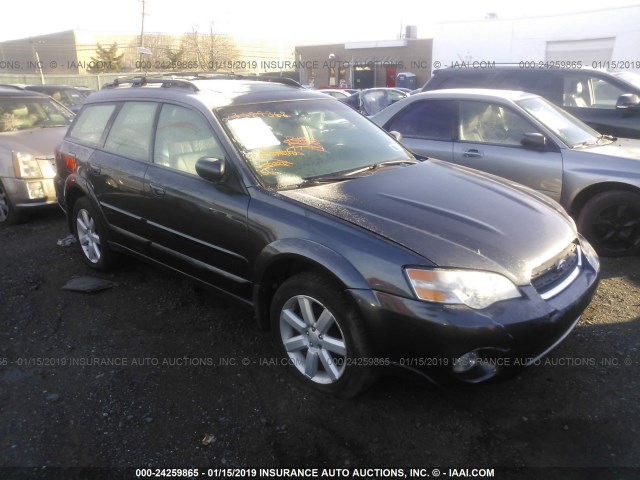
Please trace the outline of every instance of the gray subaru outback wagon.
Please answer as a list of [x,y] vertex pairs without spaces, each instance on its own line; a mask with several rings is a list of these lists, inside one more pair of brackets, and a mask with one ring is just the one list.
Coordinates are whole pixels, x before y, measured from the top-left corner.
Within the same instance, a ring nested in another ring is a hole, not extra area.
[[278,362],[305,385],[326,393],[349,397],[361,392],[388,366],[401,366],[421,371],[433,379],[445,378],[476,384],[532,363],[555,347],[572,331],[596,290],[599,268],[597,256],[562,208],[548,197],[481,173],[439,161],[420,162],[383,130],[339,100],[289,84],[242,79],[141,79],[115,84],[89,97],[70,128],[57,156],[56,190],[83,259],[91,268],[106,269],[123,253],[167,268],[201,284],[228,293],[253,308],[259,325],[271,331],[280,355]]

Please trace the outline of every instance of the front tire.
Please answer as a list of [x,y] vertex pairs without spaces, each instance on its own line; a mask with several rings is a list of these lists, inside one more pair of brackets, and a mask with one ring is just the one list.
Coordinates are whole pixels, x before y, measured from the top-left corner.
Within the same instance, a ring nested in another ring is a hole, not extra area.
[[345,292],[332,280],[319,272],[309,271],[291,277],[279,287],[274,296],[271,309],[271,324],[275,342],[282,353],[293,376],[307,387],[320,392],[343,398],[351,398],[365,391],[378,377],[373,367],[371,353],[359,314]]
[[0,225],[11,225],[24,222],[28,218],[25,214],[15,207],[4,187],[0,181]]
[[90,202],[86,197],[81,197],[75,203],[73,211],[74,232],[84,260],[87,265],[94,269],[104,271],[110,269],[114,264],[116,259],[115,255],[110,249],[107,242],[106,229],[97,214],[94,208]]
[[640,195],[632,192],[622,191],[608,191],[592,197],[583,207],[578,217],[577,222],[578,229],[589,241],[600,256],[617,257],[635,255],[640,254]]

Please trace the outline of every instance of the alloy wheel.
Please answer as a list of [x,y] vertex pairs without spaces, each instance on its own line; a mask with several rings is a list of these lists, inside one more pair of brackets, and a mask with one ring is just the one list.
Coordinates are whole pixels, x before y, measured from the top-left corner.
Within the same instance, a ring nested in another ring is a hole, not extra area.
[[78,240],[86,258],[92,263],[97,264],[101,258],[101,252],[100,239],[96,229],[96,223],[90,213],[85,209],[78,210],[76,221]]
[[313,298],[305,295],[298,295],[291,298],[283,305],[280,316],[280,333],[284,348],[288,355],[290,363],[301,373],[312,381],[321,384],[330,384],[338,381],[345,371],[347,358],[346,339],[333,313],[321,303]]

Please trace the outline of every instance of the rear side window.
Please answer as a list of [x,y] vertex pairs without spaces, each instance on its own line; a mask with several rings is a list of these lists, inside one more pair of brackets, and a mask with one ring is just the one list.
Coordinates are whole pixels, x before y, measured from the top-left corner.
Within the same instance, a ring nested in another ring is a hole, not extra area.
[[77,117],[74,124],[69,133],[70,138],[84,142],[97,145],[101,145],[103,140],[103,134],[108,123],[116,107],[116,104],[97,104],[87,106]]
[[137,160],[149,161],[152,131],[156,112],[158,104],[153,102],[129,102],[124,105],[119,112],[110,131],[105,144],[105,148],[115,153]]
[[389,131],[399,131],[404,137],[409,137],[448,141],[453,140],[455,107],[456,101],[440,100],[427,100],[415,103],[403,111],[391,120],[386,128]]

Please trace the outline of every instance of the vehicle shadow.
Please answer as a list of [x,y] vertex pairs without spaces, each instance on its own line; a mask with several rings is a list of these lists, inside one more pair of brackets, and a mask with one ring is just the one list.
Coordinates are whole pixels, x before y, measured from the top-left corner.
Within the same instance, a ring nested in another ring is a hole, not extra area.
[[600,257],[601,267],[601,279],[605,279],[618,278],[625,279],[637,286],[640,286],[640,256],[633,257],[623,257],[619,258],[609,257]]

